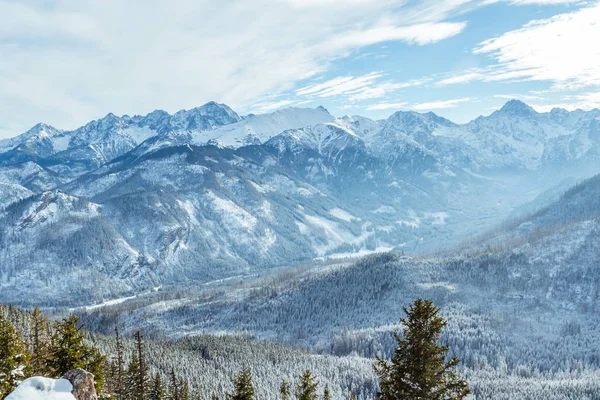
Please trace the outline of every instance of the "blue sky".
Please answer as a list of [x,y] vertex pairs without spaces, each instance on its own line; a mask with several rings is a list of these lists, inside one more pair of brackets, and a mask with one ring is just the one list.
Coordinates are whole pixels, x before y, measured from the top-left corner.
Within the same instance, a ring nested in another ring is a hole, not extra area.
[[323,104],[333,115],[356,114],[383,119],[397,110],[431,111],[461,123],[498,108],[510,98],[519,98],[542,112],[554,107],[591,109],[600,106],[600,3],[596,1],[560,0],[307,0],[151,1],[0,1],[0,137],[15,136],[41,121],[67,130],[108,114],[145,114],[158,108],[172,112],[197,106],[212,100],[228,104],[241,114],[265,112],[288,106],[313,107]]

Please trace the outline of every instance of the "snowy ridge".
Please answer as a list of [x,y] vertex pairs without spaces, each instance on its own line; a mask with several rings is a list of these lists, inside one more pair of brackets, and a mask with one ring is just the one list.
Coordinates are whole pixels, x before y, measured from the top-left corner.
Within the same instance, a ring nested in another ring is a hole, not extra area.
[[[242,118],[225,105],[215,103],[170,115],[162,110],[136,117],[110,115],[69,133],[42,126],[5,143],[22,143],[0,154],[0,248],[1,300],[43,302],[69,305],[129,296],[165,284],[216,280],[243,274],[254,268],[276,267],[314,260],[391,249],[422,253],[448,247],[495,225],[522,205],[539,197],[562,181],[570,182],[589,177],[600,168],[599,111],[537,113],[522,103],[513,101],[497,112],[460,126],[432,113],[396,112],[388,120],[376,121],[357,116],[334,118],[324,108],[308,109],[291,108]],[[38,153],[23,150],[24,142]],[[51,292],[43,288],[55,283]]]
[[306,108],[295,108],[293,107],[280,110],[267,114],[256,115],[252,114],[246,117],[242,121],[224,126],[208,132],[194,133],[192,137],[195,144],[218,143],[221,145],[231,147],[238,147],[251,144],[261,144],[284,131],[328,122],[333,122],[335,118],[323,107],[318,107],[314,109]]

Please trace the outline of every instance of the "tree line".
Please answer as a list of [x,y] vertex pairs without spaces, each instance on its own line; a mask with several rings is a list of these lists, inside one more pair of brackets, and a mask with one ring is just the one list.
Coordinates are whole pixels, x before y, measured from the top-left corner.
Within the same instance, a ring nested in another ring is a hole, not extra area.
[[[148,365],[143,337],[140,331],[135,332],[135,347],[126,366],[123,342],[119,330],[115,328],[116,351],[109,357],[87,342],[83,325],[74,314],[52,324],[36,307],[31,315],[26,337],[0,312],[0,398],[4,399],[23,379],[32,376],[62,377],[70,369],[82,368],[94,374],[96,388],[102,399],[131,400],[189,400],[203,398],[219,399],[217,394],[191,393],[188,382],[178,377],[174,367],[166,379],[157,372],[152,373]],[[402,308],[407,316],[401,319],[405,331],[394,334],[398,346],[391,360],[377,359],[374,369],[378,376],[380,389],[377,398],[383,400],[420,399],[427,400],[464,399],[470,392],[467,382],[459,378],[453,371],[460,361],[456,357],[448,358],[449,347],[439,344],[443,329],[448,324],[439,314],[440,310],[429,300],[417,299],[412,305]],[[280,383],[278,396],[283,400],[330,400],[332,396],[327,384],[319,394],[317,377],[307,368],[294,385],[285,380]],[[232,378],[233,391],[227,394],[227,400],[255,400],[255,395],[251,367],[245,367]],[[359,398],[351,389],[348,395],[351,400]]]

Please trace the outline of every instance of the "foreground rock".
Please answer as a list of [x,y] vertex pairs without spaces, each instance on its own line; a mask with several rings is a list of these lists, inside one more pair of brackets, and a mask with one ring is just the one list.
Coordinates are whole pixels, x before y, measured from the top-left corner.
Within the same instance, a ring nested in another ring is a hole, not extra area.
[[94,382],[94,375],[82,369],[69,370],[61,379],[56,379],[41,377],[35,377],[29,378],[22,382],[5,400],[98,400]]
[[69,380],[73,388],[72,393],[76,400],[97,400],[98,398],[95,388],[94,381],[94,375],[82,369],[75,369],[67,372],[62,378]]

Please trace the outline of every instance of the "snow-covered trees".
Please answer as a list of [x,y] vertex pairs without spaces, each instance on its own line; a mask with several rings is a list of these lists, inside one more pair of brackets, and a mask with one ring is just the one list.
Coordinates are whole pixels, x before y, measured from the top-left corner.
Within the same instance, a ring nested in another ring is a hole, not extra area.
[[3,398],[13,390],[25,375],[25,369],[27,365],[27,359],[26,350],[21,338],[20,334],[9,322],[6,318],[0,314],[0,398]]

